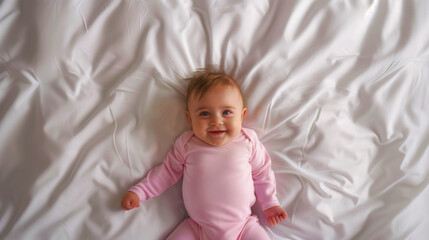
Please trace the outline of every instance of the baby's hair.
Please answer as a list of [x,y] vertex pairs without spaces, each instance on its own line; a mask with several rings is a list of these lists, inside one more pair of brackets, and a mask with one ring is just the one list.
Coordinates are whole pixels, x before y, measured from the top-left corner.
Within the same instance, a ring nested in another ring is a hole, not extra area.
[[204,68],[199,68],[194,72],[190,78],[186,78],[189,82],[187,89],[186,102],[186,107],[188,104],[188,102],[191,96],[197,97],[199,99],[205,95],[211,88],[220,84],[225,86],[229,86],[236,87],[239,91],[241,96],[242,96],[241,92],[240,87],[235,80],[226,74],[223,69],[215,65],[210,65]]

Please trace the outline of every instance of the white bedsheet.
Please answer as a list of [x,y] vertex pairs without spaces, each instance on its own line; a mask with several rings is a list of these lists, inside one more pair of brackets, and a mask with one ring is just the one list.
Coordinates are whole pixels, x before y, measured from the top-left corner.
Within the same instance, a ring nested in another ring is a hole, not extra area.
[[271,239],[429,239],[429,148],[429,2],[422,0],[248,0],[182,0],[42,1],[2,0],[0,4],[0,239],[163,239],[187,216],[181,198],[180,182],[158,197],[142,203],[139,209],[127,212],[120,209],[120,200],[124,192],[143,177],[153,167],[160,163],[178,135],[189,128],[184,113],[185,78],[197,68],[210,64],[220,65],[240,83],[249,113],[243,125],[255,130],[271,155],[281,204],[288,212],[288,219],[272,229],[262,222]]

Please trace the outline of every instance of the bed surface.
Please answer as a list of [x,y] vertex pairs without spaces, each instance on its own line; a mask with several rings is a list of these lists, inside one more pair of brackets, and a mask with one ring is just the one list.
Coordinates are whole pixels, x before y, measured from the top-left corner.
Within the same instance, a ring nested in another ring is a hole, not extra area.
[[[426,239],[429,234],[429,148],[429,1],[340,0],[296,1],[291,0],[169,1],[134,0],[114,1],[24,1],[0,0],[0,239],[164,239],[186,216],[179,182],[159,197],[143,202],[140,208],[127,212],[120,209],[120,201],[123,194],[162,161],[177,136],[190,128],[184,115],[186,82],[182,77],[187,77],[197,68],[213,63],[223,67],[241,86],[248,112],[243,125],[255,130],[269,152],[276,177],[279,202],[289,215],[286,221],[271,228],[262,220],[264,227],[272,239]],[[262,214],[256,206],[255,214]]]

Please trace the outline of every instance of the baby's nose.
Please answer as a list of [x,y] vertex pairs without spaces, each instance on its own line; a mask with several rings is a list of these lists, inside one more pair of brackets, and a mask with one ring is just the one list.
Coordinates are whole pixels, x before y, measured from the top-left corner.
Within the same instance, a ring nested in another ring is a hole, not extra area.
[[211,126],[215,126],[222,125],[223,123],[223,121],[221,117],[215,116],[212,118],[212,121],[210,123]]

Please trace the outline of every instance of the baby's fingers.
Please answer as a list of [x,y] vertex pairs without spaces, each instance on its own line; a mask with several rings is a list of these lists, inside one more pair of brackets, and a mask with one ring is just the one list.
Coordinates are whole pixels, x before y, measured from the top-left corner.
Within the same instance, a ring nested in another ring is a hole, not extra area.
[[274,226],[273,218],[271,217],[269,218],[267,218],[267,222],[270,226]]
[[278,224],[283,220],[280,220],[280,218],[277,214],[275,218],[276,220],[276,224]]
[[140,206],[138,202],[132,202],[131,205],[132,208],[138,208]]
[[274,226],[278,224],[283,220],[286,219],[281,215],[277,215],[273,216],[267,219],[267,221],[270,226]]
[[130,203],[127,201],[122,201],[121,204],[122,209],[127,210],[131,209],[130,208]]
[[139,207],[138,201],[137,203],[133,201],[125,200],[121,202],[121,205],[124,210],[130,210],[136,207]]
[[268,218],[267,221],[270,226],[273,226],[277,224],[276,221],[275,216]]
[[277,215],[276,218],[276,224],[278,224],[282,221],[280,217],[280,216]]

